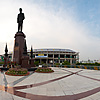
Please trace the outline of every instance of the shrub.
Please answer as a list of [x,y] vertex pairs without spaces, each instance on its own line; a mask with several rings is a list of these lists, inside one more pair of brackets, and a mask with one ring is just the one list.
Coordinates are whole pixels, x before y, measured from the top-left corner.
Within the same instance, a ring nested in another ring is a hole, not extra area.
[[60,65],[60,63],[55,63],[55,65]]
[[39,61],[35,61],[34,63],[37,67],[39,65]]
[[0,66],[2,64],[4,64],[4,62],[0,62]]
[[48,73],[55,72],[50,68],[37,68],[39,69],[35,70],[35,72],[44,73]]
[[61,64],[64,65],[70,65],[70,63],[66,61],[65,61]]

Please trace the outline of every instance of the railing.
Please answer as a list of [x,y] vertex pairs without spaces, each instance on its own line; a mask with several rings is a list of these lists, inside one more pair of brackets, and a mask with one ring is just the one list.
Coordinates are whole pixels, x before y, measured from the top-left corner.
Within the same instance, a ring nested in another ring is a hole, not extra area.
[[87,69],[96,70],[100,70],[100,66],[91,66],[87,65],[89,66],[79,65],[48,65],[48,67],[55,67],[68,68],[76,68]]

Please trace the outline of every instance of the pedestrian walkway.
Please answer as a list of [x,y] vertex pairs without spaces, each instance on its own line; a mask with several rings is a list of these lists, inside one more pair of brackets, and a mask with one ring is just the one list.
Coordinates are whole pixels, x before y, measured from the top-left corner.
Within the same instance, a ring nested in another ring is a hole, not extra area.
[[53,67],[51,68],[55,71],[52,73],[35,73],[37,72],[32,73],[28,76],[9,76],[4,74],[4,72],[2,73],[0,73],[0,100],[100,100],[100,71],[98,70],[79,69],[77,68],[63,68]]

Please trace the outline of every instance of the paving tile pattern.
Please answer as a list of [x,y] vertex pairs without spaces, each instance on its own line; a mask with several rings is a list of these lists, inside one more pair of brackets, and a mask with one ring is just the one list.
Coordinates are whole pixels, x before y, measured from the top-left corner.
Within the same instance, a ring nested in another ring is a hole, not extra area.
[[53,73],[32,73],[28,76],[17,76],[19,77],[5,75],[4,73],[0,73],[0,100],[43,100],[41,99],[46,100],[100,100],[100,71],[95,70],[91,70],[74,68],[62,68],[52,67],[55,72]]

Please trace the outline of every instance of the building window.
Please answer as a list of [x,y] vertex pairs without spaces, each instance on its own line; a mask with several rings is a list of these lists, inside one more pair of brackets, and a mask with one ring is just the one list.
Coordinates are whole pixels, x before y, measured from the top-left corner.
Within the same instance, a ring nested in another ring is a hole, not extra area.
[[65,57],[64,53],[63,56],[61,53],[60,58],[65,58]]
[[59,56],[59,54],[54,54],[54,58],[58,58]]
[[53,54],[48,54],[48,57],[53,57]]
[[70,55],[66,55],[66,58],[70,58]]

